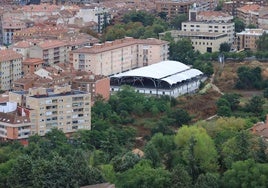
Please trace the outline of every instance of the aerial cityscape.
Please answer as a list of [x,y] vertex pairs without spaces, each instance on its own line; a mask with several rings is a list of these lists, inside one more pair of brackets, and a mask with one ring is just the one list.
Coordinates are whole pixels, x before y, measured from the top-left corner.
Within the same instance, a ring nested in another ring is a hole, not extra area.
[[142,187],[155,188],[169,187],[173,188],[268,187],[268,0],[262,0],[120,0],[0,0],[0,187],[31,187],[132,188]]

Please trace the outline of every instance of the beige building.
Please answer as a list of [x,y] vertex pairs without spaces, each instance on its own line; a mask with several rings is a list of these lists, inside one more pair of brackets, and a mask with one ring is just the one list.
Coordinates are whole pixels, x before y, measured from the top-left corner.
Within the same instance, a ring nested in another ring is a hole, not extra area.
[[264,7],[261,7],[259,11],[258,26],[259,28],[263,29],[268,30],[268,6]]
[[5,50],[0,50],[0,90],[9,90],[11,89],[12,83],[13,81],[18,79],[21,78],[22,74],[22,55],[12,50],[7,49]]
[[66,62],[66,56],[67,58],[66,51],[66,43],[59,40],[45,40],[43,41],[38,43],[32,44],[34,45],[30,47],[29,52],[29,57],[32,58],[39,58],[44,60],[44,64],[47,65],[51,65],[56,64],[62,62],[62,63]]
[[228,37],[226,33],[219,33],[199,32],[189,32],[185,31],[171,30],[173,31],[168,31],[164,33],[161,33],[159,34],[160,38],[165,36],[166,33],[170,33],[176,42],[177,41],[183,38],[189,38],[191,41],[194,50],[201,52],[199,53],[214,52],[219,51],[220,47],[220,44],[225,42],[228,41]]
[[262,29],[247,29],[244,31],[236,34],[237,36],[236,42],[237,50],[244,50],[242,49],[255,51],[257,50],[257,46],[256,41],[262,36],[265,31]]
[[165,0],[157,0],[156,2],[155,0],[156,10],[158,13],[162,12],[166,13],[168,18],[173,18],[177,15],[182,14],[188,14],[190,9],[193,7],[195,7],[202,10],[212,10],[216,7],[217,3],[217,1],[215,0],[193,0],[183,1]]
[[224,23],[226,22],[211,22],[213,21],[201,22],[190,21],[188,22],[183,22],[182,25],[182,31],[189,32],[205,32],[213,34],[213,33],[222,34],[227,34],[227,39],[225,42],[232,44],[234,41],[234,32],[235,34],[234,27],[234,23],[230,22]]
[[96,44],[91,47],[86,47],[76,50],[74,50],[70,56],[70,61],[73,65],[75,69],[80,70],[90,71],[97,75],[110,75],[118,73],[139,67],[150,65],[158,62],[163,61],[168,59],[168,42],[156,39],[144,39],[144,40],[127,37],[127,38],[106,42],[103,44]]
[[258,26],[259,11],[261,7],[260,5],[254,4],[250,4],[243,6],[239,8],[237,8],[237,17],[241,19],[246,24],[244,25],[248,25],[252,24],[256,26]]
[[31,123],[32,123],[31,130],[31,135],[37,134],[42,136],[53,128],[57,128],[67,134],[74,132],[80,129],[91,130],[91,114],[90,95],[89,93],[75,90],[71,90],[71,86],[60,87],[56,85],[53,89],[39,88],[32,88],[27,91],[15,91],[9,93],[9,100],[17,103],[21,106],[25,107],[28,111]]

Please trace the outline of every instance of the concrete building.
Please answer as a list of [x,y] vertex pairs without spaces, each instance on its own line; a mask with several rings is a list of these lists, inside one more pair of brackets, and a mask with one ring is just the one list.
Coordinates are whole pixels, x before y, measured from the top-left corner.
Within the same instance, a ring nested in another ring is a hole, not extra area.
[[258,26],[259,28],[263,29],[268,30],[268,6],[264,7],[261,7],[259,11]]
[[156,10],[158,13],[162,12],[166,13],[168,18],[170,19],[175,17],[176,15],[183,14],[189,14],[189,10],[193,7],[197,8],[201,10],[213,10],[216,6],[217,4],[215,0],[191,0],[187,1],[181,0],[157,0],[159,1],[155,1],[156,6]]
[[8,49],[6,50],[0,50],[0,90],[10,90],[12,85],[12,82],[22,77],[22,55],[12,50]]
[[260,5],[254,4],[249,4],[244,6],[243,6],[239,8],[237,8],[237,17],[241,19],[246,24],[244,25],[248,25],[252,24],[256,26],[257,27],[258,25],[259,11],[261,7]]
[[111,41],[106,42],[103,44],[96,44],[91,47],[86,47],[72,51],[70,57],[70,61],[73,65],[76,70],[90,71],[94,74],[99,75],[110,75],[118,73],[139,67],[150,65],[158,62],[163,61],[168,59],[168,42],[159,40],[154,38],[144,40],[127,37],[127,38]]
[[166,33],[170,33],[172,37],[173,37],[175,41],[182,40],[180,39],[186,38],[190,39],[194,50],[201,52],[199,53],[214,52],[219,51],[220,47],[220,43],[221,44],[227,41],[228,41],[228,37],[226,33],[216,33],[202,32],[198,32],[194,31],[190,32],[185,31],[171,30],[173,31],[169,31],[162,33],[159,34],[160,39],[165,36]]
[[237,50],[244,50],[242,49],[255,51],[257,50],[257,46],[256,41],[262,36],[265,31],[262,29],[247,29],[244,31],[236,34],[237,38],[236,40]]
[[29,57],[32,58],[39,58],[44,60],[44,64],[47,65],[51,65],[56,64],[62,62],[62,63],[66,62],[67,55],[66,52],[66,43],[59,40],[45,40],[38,43],[34,43],[33,46],[30,47],[29,52],[30,50]]
[[182,25],[182,31],[189,32],[201,32],[214,33],[223,34],[227,34],[228,40],[224,41],[231,44],[233,44],[234,40],[234,32],[235,34],[234,27],[234,23],[230,22],[224,23],[226,22],[214,22],[210,21],[204,22],[205,21],[200,22],[196,21],[190,21],[186,22],[183,22]]
[[5,103],[1,103],[0,106],[0,140],[4,141],[7,140],[16,140],[23,141],[27,139],[30,136],[32,124],[29,117],[22,111],[17,109],[17,103],[13,102],[9,102]]
[[82,91],[72,90],[70,86],[66,86],[64,87],[56,87],[52,89],[40,88],[32,88],[27,91],[16,91],[10,92],[9,97],[10,101],[18,103],[18,105],[23,107],[28,110],[30,120],[32,124],[31,129],[31,135],[37,134],[42,136],[53,128],[57,128],[67,134],[75,132],[81,129],[91,130],[91,115],[90,94]]

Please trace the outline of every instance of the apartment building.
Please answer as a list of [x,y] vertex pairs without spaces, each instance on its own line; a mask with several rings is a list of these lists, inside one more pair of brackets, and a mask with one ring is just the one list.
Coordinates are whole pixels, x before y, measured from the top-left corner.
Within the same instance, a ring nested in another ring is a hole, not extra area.
[[234,23],[230,22],[218,22],[209,21],[205,22],[205,21],[200,22],[194,21],[190,21],[186,22],[183,22],[182,25],[182,31],[189,32],[205,32],[213,34],[211,33],[227,34],[228,40],[224,41],[231,44],[234,42],[234,36],[235,32],[234,27]]
[[268,30],[268,6],[266,7],[261,7],[259,11],[258,25],[260,29],[261,28],[267,30]]
[[189,10],[193,7],[197,8],[201,10],[213,10],[217,5],[217,1],[213,0],[191,0],[187,1],[183,0],[159,0],[155,2],[156,6],[156,10],[158,13],[162,12],[166,13],[168,18],[173,18],[177,15],[182,14],[189,14]]
[[122,72],[128,70],[153,64],[158,62],[163,61],[168,59],[168,43],[169,42],[151,38],[142,40],[129,37],[126,38],[112,41],[105,42],[104,44],[96,44],[91,47],[86,47],[72,51],[70,57],[70,61],[73,65],[76,70],[90,71],[94,74],[99,75],[106,75],[106,76]]
[[17,103],[13,102],[9,102],[5,103],[0,103],[0,140],[4,141],[7,140],[18,140],[22,141],[27,139],[29,137],[31,130],[32,124],[29,117],[22,111],[17,109]]
[[165,36],[166,33],[170,33],[172,37],[173,37],[175,41],[182,40],[180,39],[186,38],[190,39],[194,50],[198,51],[201,53],[203,53],[210,52],[208,53],[220,51],[219,50],[220,48],[220,44],[225,42],[228,41],[228,37],[226,33],[219,33],[199,32],[195,32],[197,31],[189,32],[185,31],[171,30],[173,31],[169,31],[162,33],[159,34],[160,39]]
[[246,24],[244,25],[248,25],[252,24],[256,26],[258,26],[259,11],[261,7],[260,5],[254,4],[249,4],[245,5],[239,8],[237,8],[237,17],[241,19]]
[[244,31],[236,34],[237,36],[236,42],[237,50],[244,50],[242,49],[255,51],[257,50],[257,46],[256,41],[262,36],[265,31],[262,29],[247,29]]
[[28,110],[30,120],[32,124],[31,129],[31,135],[37,134],[42,136],[53,128],[57,128],[67,134],[75,132],[81,129],[91,130],[91,115],[90,94],[82,91],[72,90],[70,86],[58,87],[60,86],[56,86],[52,89],[40,88],[32,88],[27,91],[16,91],[10,92],[9,97],[10,101],[18,103],[18,105],[23,107]]
[[237,17],[237,9],[246,5],[255,5],[264,6],[268,6],[268,1],[264,0],[245,0],[239,1],[237,0],[233,1],[235,0],[231,1],[224,1],[223,4],[222,10],[227,13],[235,17]]
[[12,50],[8,49],[4,50],[0,50],[0,90],[10,90],[12,85],[12,83],[13,81],[18,79],[21,78],[22,74],[22,55]]
[[29,56],[30,50],[29,50],[32,45],[32,42],[28,41],[19,41],[21,42],[17,42],[13,44],[10,48],[14,50],[16,52],[22,55],[23,56],[23,60],[26,60],[24,59],[29,58]]
[[51,65],[56,64],[62,62],[66,62],[66,56],[67,58],[66,51],[66,43],[62,41],[58,40],[44,40],[38,43],[34,43],[33,46],[30,47],[29,52],[29,57],[32,58],[39,58],[44,60],[44,64],[47,65]]

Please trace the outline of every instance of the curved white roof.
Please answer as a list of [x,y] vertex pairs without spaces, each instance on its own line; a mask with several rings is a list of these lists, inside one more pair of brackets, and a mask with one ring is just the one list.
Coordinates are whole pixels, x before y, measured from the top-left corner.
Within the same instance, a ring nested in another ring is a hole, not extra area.
[[144,77],[148,77],[152,78],[159,79],[175,74],[179,72],[186,71],[184,70],[190,69],[190,67],[180,62],[167,60],[169,61],[164,61],[154,64],[144,67],[139,68],[125,72],[121,73],[111,76],[112,77],[117,77],[117,78],[129,76]]
[[203,74],[200,70],[196,69],[192,69],[188,66],[180,62],[167,60],[169,61],[162,61],[162,62],[151,65],[145,67],[139,68],[125,72],[121,73],[111,76],[113,78],[132,77],[130,76],[137,77],[147,77],[151,78],[158,79],[165,81],[171,85],[186,80],[190,79]]

